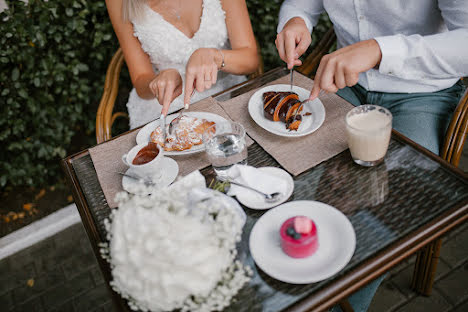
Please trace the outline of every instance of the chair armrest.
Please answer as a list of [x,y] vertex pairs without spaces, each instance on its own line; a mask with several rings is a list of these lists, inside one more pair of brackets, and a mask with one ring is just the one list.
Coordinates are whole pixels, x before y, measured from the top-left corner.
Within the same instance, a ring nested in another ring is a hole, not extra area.
[[121,49],[119,48],[114,55],[108,67],[105,80],[104,89],[98,109],[96,117],[96,139],[98,144],[108,140],[112,137],[111,131],[112,123],[118,116],[113,117],[113,110],[116,98],[118,94],[119,81],[120,71],[124,61],[124,57]]
[[323,36],[317,44],[313,50],[306,58],[301,66],[297,70],[304,75],[313,78],[320,62],[321,58],[326,54],[327,54],[335,42],[336,40],[336,36],[334,32],[334,28],[330,26],[330,28]]
[[466,140],[468,129],[468,88],[467,88],[453,115],[445,136],[444,143],[441,152],[441,157],[455,166],[458,166],[463,149]]

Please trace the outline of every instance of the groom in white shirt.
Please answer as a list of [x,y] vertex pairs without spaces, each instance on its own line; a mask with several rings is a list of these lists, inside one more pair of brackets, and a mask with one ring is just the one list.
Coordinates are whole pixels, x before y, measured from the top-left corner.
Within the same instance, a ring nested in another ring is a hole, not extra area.
[[322,57],[311,93],[311,98],[317,97],[320,89],[330,92],[334,92],[355,105],[374,104],[388,108],[393,113],[393,128],[435,153],[438,153],[452,114],[465,88],[459,78],[468,75],[468,0],[431,0],[419,1],[397,0],[375,0],[371,1],[357,0],[285,0],[281,6],[276,44],[280,57],[288,64],[288,68],[301,65],[299,58],[307,49],[311,42],[311,33],[321,13],[326,11],[334,25],[334,29],[337,37],[337,51]]

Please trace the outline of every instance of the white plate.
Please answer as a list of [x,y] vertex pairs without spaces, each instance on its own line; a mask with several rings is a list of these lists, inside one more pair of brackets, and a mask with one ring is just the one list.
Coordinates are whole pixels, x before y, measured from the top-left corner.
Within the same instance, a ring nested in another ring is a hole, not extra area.
[[[329,278],[343,269],[350,260],[354,252],[356,242],[355,233],[352,225],[345,215],[333,207],[317,201],[293,201],[274,208],[265,213],[256,223],[251,231],[249,243],[251,254],[257,265],[267,274],[274,278],[284,282],[296,284],[307,284],[317,282]],[[279,230],[284,221],[298,215],[303,215],[312,219],[316,224],[318,232],[319,246],[316,252],[310,257],[299,259],[291,258],[283,252],[280,245],[280,237]]]
[[[160,125],[160,118],[149,123],[142,128],[141,128],[136,137],[137,144],[145,143],[150,142],[150,136],[153,131]],[[184,115],[195,117],[201,119],[205,119],[217,123],[224,122],[228,121],[226,119],[216,114],[205,112],[184,112]],[[187,150],[181,151],[165,151],[163,155],[185,155],[200,152],[205,149],[204,144],[199,144],[201,145],[196,145],[191,148]],[[175,118],[177,117],[179,113],[174,113],[166,117],[166,121],[167,125]]]
[[[299,137],[307,135],[317,130],[323,123],[325,119],[325,109],[322,102],[318,98],[313,101],[304,103],[302,113],[302,121],[297,131],[293,131],[287,130],[284,122],[275,122],[267,119],[264,115],[262,94],[266,92],[271,91],[291,91],[290,85],[284,84],[278,84],[276,85],[271,85],[263,88],[254,93],[249,100],[248,109],[251,117],[259,126],[272,133],[280,136],[291,137]],[[297,93],[301,101],[309,97],[310,91],[294,85],[292,91]],[[309,111],[312,115],[308,116],[303,115]]]
[[262,210],[271,208],[279,205],[286,201],[292,194],[294,189],[294,182],[292,178],[289,173],[282,169],[275,167],[262,167],[258,169],[272,175],[287,181],[287,188],[284,193],[282,197],[276,202],[272,203],[267,203],[261,195],[247,189],[241,193],[236,195],[237,200],[245,206],[253,209]]
[[[158,186],[163,187],[170,185],[177,177],[179,171],[179,167],[176,161],[168,157],[163,157],[161,166],[162,170],[162,174],[161,179],[158,183]],[[122,186],[124,190],[130,193],[134,194],[138,194],[138,186],[139,182],[134,179],[129,177],[123,176],[122,181]],[[130,168],[125,172],[131,175],[133,170]]]

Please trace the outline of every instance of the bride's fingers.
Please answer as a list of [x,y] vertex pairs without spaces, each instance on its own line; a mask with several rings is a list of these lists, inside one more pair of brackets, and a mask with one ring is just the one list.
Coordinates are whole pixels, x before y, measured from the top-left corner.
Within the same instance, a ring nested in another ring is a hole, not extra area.
[[212,74],[211,72],[212,79],[212,83],[213,85],[216,84],[217,80],[218,70],[218,68],[216,64],[215,63],[212,67]]
[[156,83],[154,80],[149,83],[149,88],[150,90],[156,98],[157,100],[158,98],[158,92]]
[[158,96],[158,100],[160,103],[161,105],[161,101],[164,99],[164,95],[166,86],[166,81],[162,80],[158,80],[157,84]]
[[204,87],[205,83],[204,79],[204,73],[200,71],[199,71],[196,76],[196,82],[195,80],[196,90],[201,93],[202,92],[206,89]]
[[207,89],[211,88],[212,82],[212,73],[210,69],[209,71],[207,67],[204,71],[204,88]]
[[190,98],[194,91],[195,76],[192,72],[188,71],[187,70],[186,76],[184,94],[184,106],[187,107],[190,103]]
[[162,100],[162,106],[163,106],[162,110],[162,114],[167,115],[167,113],[168,111],[173,98],[174,88],[174,86],[173,85],[168,83],[164,94],[164,98]]

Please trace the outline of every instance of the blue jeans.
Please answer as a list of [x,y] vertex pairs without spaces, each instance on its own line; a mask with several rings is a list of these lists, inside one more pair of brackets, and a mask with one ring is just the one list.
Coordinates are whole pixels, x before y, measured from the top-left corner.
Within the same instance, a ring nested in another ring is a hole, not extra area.
[[373,104],[382,106],[388,109],[393,115],[393,128],[412,140],[438,155],[447,129],[453,113],[463,93],[465,87],[461,81],[460,81],[453,86],[437,92],[427,93],[388,93],[368,91],[361,86],[357,85],[339,90],[337,94],[352,104],[358,106],[364,104]]

